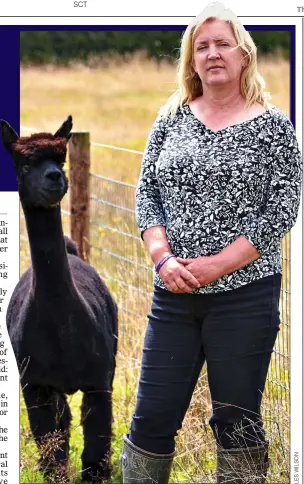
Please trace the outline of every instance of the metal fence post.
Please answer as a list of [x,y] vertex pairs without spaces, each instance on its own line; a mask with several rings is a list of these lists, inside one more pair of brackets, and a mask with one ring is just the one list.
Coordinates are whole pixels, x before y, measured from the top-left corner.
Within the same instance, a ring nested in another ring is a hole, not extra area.
[[86,131],[73,132],[68,146],[69,150],[69,173],[71,218],[70,220],[71,238],[77,243],[80,257],[85,261],[89,263],[90,253],[89,220],[90,214],[89,180],[90,164],[90,133]]

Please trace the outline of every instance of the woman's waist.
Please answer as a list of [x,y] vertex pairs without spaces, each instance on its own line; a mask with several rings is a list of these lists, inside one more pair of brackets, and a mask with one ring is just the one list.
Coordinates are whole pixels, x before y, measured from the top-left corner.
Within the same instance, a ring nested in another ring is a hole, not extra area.
[[166,233],[169,244],[174,254],[180,257],[197,257],[201,255],[207,256],[216,254],[235,241],[242,232],[236,227],[225,231],[216,226],[211,226],[198,228],[196,227],[174,226],[166,226]]
[[[276,274],[282,274],[282,269],[280,259],[280,254],[273,253],[271,254],[264,254],[258,259],[244,267],[224,276],[213,282],[194,291],[193,294],[203,294],[223,292],[238,288],[266,277]],[[165,285],[157,273],[154,274],[154,281],[155,285],[166,289]]]
[[[232,228],[228,231],[224,232],[218,231],[198,231],[194,232],[183,229],[171,229],[167,227],[166,232],[167,238],[173,254],[178,257],[187,258],[195,258],[201,256],[209,256],[217,254],[227,247],[241,236],[244,232],[238,227]],[[261,254],[260,259],[267,260],[274,257],[279,259],[280,255],[280,241],[275,239],[269,249]]]

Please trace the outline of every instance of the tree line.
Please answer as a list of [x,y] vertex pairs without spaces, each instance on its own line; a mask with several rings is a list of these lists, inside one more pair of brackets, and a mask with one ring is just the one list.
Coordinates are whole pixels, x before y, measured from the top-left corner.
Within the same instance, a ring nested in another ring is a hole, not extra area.
[[[48,63],[67,64],[71,61],[89,62],[93,59],[97,59],[119,55],[123,57],[139,51],[145,52],[147,56],[160,61],[164,59],[174,62],[178,56],[182,30],[139,30],[135,31],[121,30],[101,30],[83,31],[79,30],[61,31],[25,31],[21,32],[20,50],[21,62],[33,64],[43,64]],[[284,57],[289,58],[290,46],[290,31],[255,31],[250,32],[257,46],[259,55],[281,53]]]

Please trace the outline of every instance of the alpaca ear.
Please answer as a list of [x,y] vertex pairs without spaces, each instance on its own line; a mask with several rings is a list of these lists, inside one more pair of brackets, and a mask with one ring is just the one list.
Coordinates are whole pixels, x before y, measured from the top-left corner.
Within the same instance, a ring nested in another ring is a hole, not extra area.
[[67,142],[70,139],[71,135],[71,133],[70,132],[73,126],[72,120],[72,116],[70,114],[66,120],[65,120],[61,126],[56,132],[53,136],[58,137],[65,138]]
[[10,125],[7,121],[3,120],[0,120],[0,122],[2,129],[2,140],[3,144],[8,151],[12,153],[13,149],[12,145],[18,141],[19,137],[19,136]]

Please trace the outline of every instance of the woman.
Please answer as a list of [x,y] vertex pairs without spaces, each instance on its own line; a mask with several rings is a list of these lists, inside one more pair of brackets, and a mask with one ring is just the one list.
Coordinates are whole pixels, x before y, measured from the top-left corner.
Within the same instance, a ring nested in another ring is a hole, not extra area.
[[148,140],[137,190],[137,220],[144,241],[156,267],[154,295],[145,338],[137,402],[129,434],[125,436],[122,456],[124,483],[167,483],[174,455],[174,439],[181,426],[202,366],[206,362],[213,412],[210,422],[217,445],[217,479],[219,483],[264,483],[268,464],[267,447],[260,411],[261,400],[271,355],[279,327],[279,303],[281,276],[280,255],[280,240],[295,223],[299,204],[301,177],[301,159],[293,127],[288,119],[278,108],[269,106],[257,68],[256,48],[250,36],[231,11],[217,3],[206,8],[188,27],[182,40],[178,78],[179,87],[156,120]]

